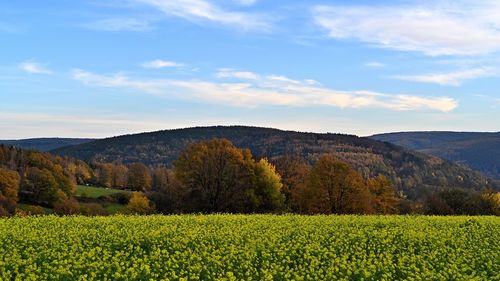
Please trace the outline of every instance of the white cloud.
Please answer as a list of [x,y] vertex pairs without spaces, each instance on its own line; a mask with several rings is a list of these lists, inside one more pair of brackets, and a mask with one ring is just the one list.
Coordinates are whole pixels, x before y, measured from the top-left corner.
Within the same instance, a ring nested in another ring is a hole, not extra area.
[[37,74],[50,74],[53,73],[42,65],[38,63],[34,62],[27,61],[18,65],[18,68],[28,73]]
[[147,80],[131,79],[126,76],[122,74],[108,75],[109,76],[96,74],[79,69],[75,69],[72,73],[72,78],[85,84],[89,85],[102,87],[109,88],[119,88],[132,90],[146,93],[151,94],[163,94],[165,87],[169,85],[166,80],[155,80],[151,79]]
[[[211,2],[204,0],[133,0],[133,1],[151,6],[170,16],[177,16],[193,22],[210,22],[246,30],[269,30],[271,26],[270,20],[262,15],[258,14],[227,10],[222,8]],[[249,3],[253,1],[243,1]]]
[[365,65],[365,66],[375,68],[380,68],[385,67],[385,64],[381,63],[377,61],[370,61],[372,62],[367,62]]
[[340,91],[313,84],[309,80],[303,81],[295,80],[282,76],[271,75],[265,76],[260,75],[244,77],[239,77],[240,81],[229,83],[222,83],[209,81],[187,80],[139,79],[130,78],[121,74],[113,75],[101,75],[76,69],[73,73],[73,78],[86,84],[92,86],[104,87],[138,91],[149,94],[171,96],[179,98],[231,106],[246,107],[254,107],[266,105],[302,107],[313,106],[328,106],[340,108],[380,108],[403,111],[414,110],[434,110],[444,112],[449,112],[458,107],[458,101],[448,97],[423,97],[407,95],[393,95],[368,91]]
[[379,47],[398,50],[420,52],[430,56],[447,55],[479,55],[493,53],[500,50],[500,2],[495,0],[464,0],[454,1],[441,0],[437,1],[412,2],[416,4],[406,4],[367,6],[315,6],[312,10],[315,23],[327,30],[332,38],[347,40],[359,40]]
[[180,67],[184,66],[184,64],[171,61],[169,61],[157,59],[152,61],[146,62],[142,64],[142,67],[147,68],[157,69],[173,67]]
[[219,71],[215,74],[217,78],[235,78],[242,79],[255,80],[260,79],[260,75],[257,74],[252,72],[246,71],[238,71],[233,69],[227,68],[222,68],[224,69],[219,69]]
[[496,70],[489,68],[479,68],[477,69],[473,69],[461,71],[447,73],[435,74],[413,75],[405,75],[393,76],[392,78],[396,79],[403,80],[426,83],[430,83],[442,85],[455,86],[459,86],[466,80],[476,79],[478,78],[489,77],[498,75],[498,72]]
[[151,25],[149,21],[140,19],[132,18],[107,18],[109,19],[104,19],[82,25],[83,27],[96,30],[117,32],[120,31],[131,31],[136,32],[149,31],[155,28]]

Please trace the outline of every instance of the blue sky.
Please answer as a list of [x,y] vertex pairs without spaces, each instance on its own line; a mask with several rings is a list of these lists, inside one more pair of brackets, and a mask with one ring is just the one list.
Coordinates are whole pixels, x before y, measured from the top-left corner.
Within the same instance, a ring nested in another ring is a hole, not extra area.
[[107,1],[17,0],[0,2],[0,138],[7,139],[49,136],[74,137],[101,137],[155,130],[205,125],[252,125],[304,131],[349,133],[363,136],[383,132],[424,130],[499,131],[500,109],[500,3],[494,0],[378,1],[374,1],[182,0],[113,0]]

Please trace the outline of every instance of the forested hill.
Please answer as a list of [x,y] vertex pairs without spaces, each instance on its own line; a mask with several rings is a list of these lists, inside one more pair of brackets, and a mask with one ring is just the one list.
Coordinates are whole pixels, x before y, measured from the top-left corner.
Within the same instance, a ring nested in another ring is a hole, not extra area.
[[500,132],[496,133],[476,133],[454,132],[404,132],[400,133],[395,133],[375,135],[371,137],[377,140],[390,142],[401,146],[437,156],[445,159],[467,165],[473,169],[477,170],[490,177],[500,179]]
[[339,158],[348,162],[365,176],[372,176],[383,174],[389,177],[399,189],[403,190],[411,196],[414,191],[429,187],[457,187],[478,189],[489,187],[498,189],[498,183],[484,178],[476,172],[436,157],[410,151],[392,144],[350,135],[305,133],[266,128],[235,126],[226,127],[221,126],[169,130],[122,136],[98,140],[78,145],[56,149],[52,152],[62,155],[67,155],[90,161],[131,163],[136,162],[143,162],[149,165],[163,165],[170,166],[180,153],[188,144],[203,140],[215,138],[227,138],[237,146],[243,148],[249,148],[256,157],[267,157],[272,161],[284,155],[301,157],[312,163],[323,153],[333,153]]
[[32,149],[40,151],[45,152],[66,146],[82,144],[93,140],[95,139],[65,138],[31,138],[33,139],[10,140],[0,140],[0,144],[8,145],[10,146],[14,146],[21,149]]

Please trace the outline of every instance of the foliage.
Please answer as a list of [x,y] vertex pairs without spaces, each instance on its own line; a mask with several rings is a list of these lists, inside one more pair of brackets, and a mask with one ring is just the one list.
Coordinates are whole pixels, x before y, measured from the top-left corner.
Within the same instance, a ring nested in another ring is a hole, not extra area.
[[270,212],[279,211],[284,209],[284,197],[281,191],[283,185],[281,181],[281,176],[276,171],[275,166],[270,163],[264,158],[255,163],[255,182],[254,187],[249,190],[249,194],[251,194],[252,209],[256,212]]
[[148,199],[143,193],[139,192],[133,192],[127,205],[127,209],[132,213],[137,214],[148,214],[153,212],[154,211],[154,207],[153,207]]
[[393,214],[398,213],[398,205],[400,200],[397,196],[393,187],[390,181],[384,176],[381,175],[374,178],[369,179],[367,183],[368,188],[372,195],[372,204],[375,213],[382,214]]
[[392,144],[349,135],[304,133],[264,128],[235,126],[229,127],[203,127],[163,131],[122,136],[95,141],[75,146],[58,149],[53,152],[63,155],[67,155],[91,161],[110,162],[120,161],[124,163],[142,162],[148,165],[161,165],[170,166],[180,154],[189,144],[215,138],[225,138],[231,141],[236,147],[249,148],[257,158],[266,157],[272,162],[285,155],[297,156],[312,164],[318,160],[323,154],[332,154],[340,160],[345,161],[362,175],[365,180],[380,175],[386,176],[398,191],[402,191],[411,199],[419,198],[425,190],[435,188],[446,188],[455,187],[478,190],[489,187],[500,191],[500,183],[489,180],[483,177],[478,173],[466,168],[439,158],[408,150]]
[[458,132],[403,132],[401,133],[395,133],[376,135],[371,138],[393,143],[407,148],[417,150],[468,166],[490,177],[500,180],[500,132],[494,133]]
[[5,280],[498,280],[500,276],[500,265],[498,261],[500,250],[500,219],[493,217],[432,217],[398,216],[284,216],[262,215],[184,215],[174,216],[56,217],[52,216],[0,219],[0,257],[0,279]]
[[16,205],[18,200],[18,195],[20,180],[19,174],[15,171],[10,170],[8,169],[0,168],[0,215],[12,214],[15,210]]
[[308,176],[305,187],[306,189],[303,193],[305,197],[302,201],[307,206],[303,206],[307,213],[315,213],[338,214],[357,213],[364,214],[372,212],[372,207],[370,204],[370,193],[368,189],[364,184],[362,177],[347,164],[331,155],[324,155],[318,160]]
[[142,163],[134,163],[129,166],[128,170],[128,174],[127,187],[133,190],[138,191],[145,191],[151,189],[151,184],[152,180],[150,172],[148,168]]
[[189,146],[186,150],[182,152],[175,164],[175,173],[180,182],[184,185],[188,192],[187,203],[192,207],[191,211],[214,212],[257,212],[274,211],[283,207],[283,201],[280,191],[282,185],[279,177],[276,173],[275,168],[265,160],[255,162],[249,150],[236,148],[231,142],[225,139],[214,139],[209,141],[201,142]]

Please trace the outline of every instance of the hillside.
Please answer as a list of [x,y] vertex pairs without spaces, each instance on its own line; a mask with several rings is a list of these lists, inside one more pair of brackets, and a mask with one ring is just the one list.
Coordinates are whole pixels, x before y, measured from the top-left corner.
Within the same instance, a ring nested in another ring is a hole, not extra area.
[[0,144],[8,145],[23,149],[32,149],[40,151],[45,152],[66,146],[82,144],[94,140],[91,139],[67,138],[31,138],[33,139],[10,140],[0,140]]
[[484,178],[471,170],[433,156],[407,150],[399,146],[370,139],[350,135],[305,133],[264,128],[236,126],[228,127],[216,126],[218,127],[202,127],[161,131],[122,136],[98,140],[78,145],[56,149],[53,153],[71,156],[89,161],[130,163],[135,162],[143,162],[149,165],[163,165],[170,166],[181,151],[189,144],[197,141],[215,138],[226,138],[232,141],[236,146],[251,149],[252,153],[258,157],[268,157],[271,161],[285,155],[300,156],[312,163],[323,153],[333,153],[339,158],[348,162],[366,177],[381,174],[388,176],[398,187],[412,197],[419,191],[425,188],[456,187],[479,189],[486,187],[499,188],[498,183]]
[[485,175],[493,178],[500,179],[500,133],[473,133],[451,132],[404,132],[400,133],[381,134],[372,136],[373,139],[390,142],[407,148],[416,150],[443,158],[448,160],[467,165],[473,169],[481,172]]

